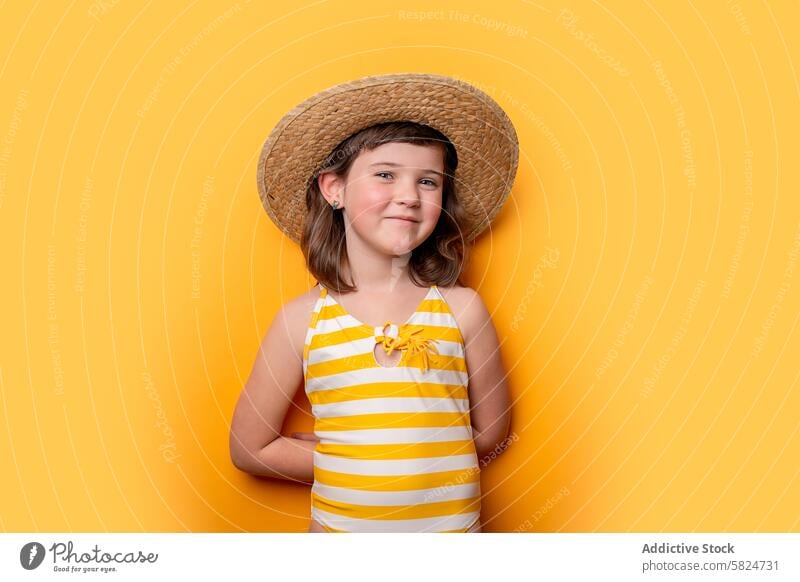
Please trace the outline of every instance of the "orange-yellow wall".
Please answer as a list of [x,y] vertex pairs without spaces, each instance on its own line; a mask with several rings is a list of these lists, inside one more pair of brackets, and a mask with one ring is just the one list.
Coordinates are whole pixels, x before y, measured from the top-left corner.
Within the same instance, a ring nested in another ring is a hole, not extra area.
[[[492,310],[513,392],[513,445],[482,474],[486,531],[800,531],[798,385],[800,289],[800,85],[797,5],[791,2],[626,2],[439,2],[435,13],[419,14],[422,3],[315,2],[296,7],[256,2],[97,2],[66,4],[5,2],[0,20],[0,226],[4,272],[0,293],[0,528],[4,531],[305,531],[310,493],[304,486],[249,477],[233,468],[228,456],[229,419],[261,338],[281,303],[310,287],[299,248],[279,234],[259,205],[254,168],[263,139],[286,110],[318,90],[362,75],[412,71],[444,73],[472,82],[496,98],[517,125],[521,148],[519,173],[509,202],[488,236],[480,239],[468,277]],[[288,421],[289,429],[311,429],[303,395]]]

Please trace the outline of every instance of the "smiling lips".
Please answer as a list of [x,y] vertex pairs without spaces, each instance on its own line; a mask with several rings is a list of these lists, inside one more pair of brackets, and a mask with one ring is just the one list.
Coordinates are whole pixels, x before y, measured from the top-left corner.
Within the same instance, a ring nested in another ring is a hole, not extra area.
[[406,222],[416,223],[418,221],[410,217],[387,217],[389,218],[399,220]]

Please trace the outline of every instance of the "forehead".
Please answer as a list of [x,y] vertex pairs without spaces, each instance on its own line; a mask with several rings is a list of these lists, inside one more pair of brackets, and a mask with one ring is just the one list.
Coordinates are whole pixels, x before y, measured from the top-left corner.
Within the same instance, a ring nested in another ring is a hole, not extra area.
[[390,142],[379,146],[372,150],[363,150],[353,164],[362,167],[368,167],[374,164],[381,164],[386,162],[390,165],[394,164],[422,169],[428,168],[441,171],[444,165],[443,146],[436,144],[424,145],[402,142]]

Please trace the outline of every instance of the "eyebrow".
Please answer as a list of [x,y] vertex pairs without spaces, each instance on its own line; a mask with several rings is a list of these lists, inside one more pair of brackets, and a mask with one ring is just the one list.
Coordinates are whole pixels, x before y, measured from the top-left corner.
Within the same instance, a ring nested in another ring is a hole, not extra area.
[[[402,167],[402,164],[391,162],[377,162],[369,165],[369,167],[379,166],[383,166]],[[432,173],[437,174],[444,177],[444,173],[431,169],[425,169],[424,172]]]

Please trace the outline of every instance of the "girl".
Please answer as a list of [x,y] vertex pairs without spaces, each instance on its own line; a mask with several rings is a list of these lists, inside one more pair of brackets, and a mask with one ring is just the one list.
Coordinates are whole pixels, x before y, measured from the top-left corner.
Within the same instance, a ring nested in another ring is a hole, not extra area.
[[[477,293],[460,282],[470,241],[488,226],[508,196],[518,163],[517,137],[509,118],[491,98],[462,81],[429,74],[400,74],[365,78],[325,90],[287,113],[264,144],[258,170],[259,193],[268,215],[286,234],[299,243],[317,284],[308,292],[286,303],[273,320],[232,417],[230,448],[234,465],[249,473],[311,483],[311,532],[480,532],[480,470],[483,457],[504,441],[509,429],[509,396],[496,333],[487,309]],[[280,434],[286,412],[301,384],[308,397],[315,420],[313,433]]]

